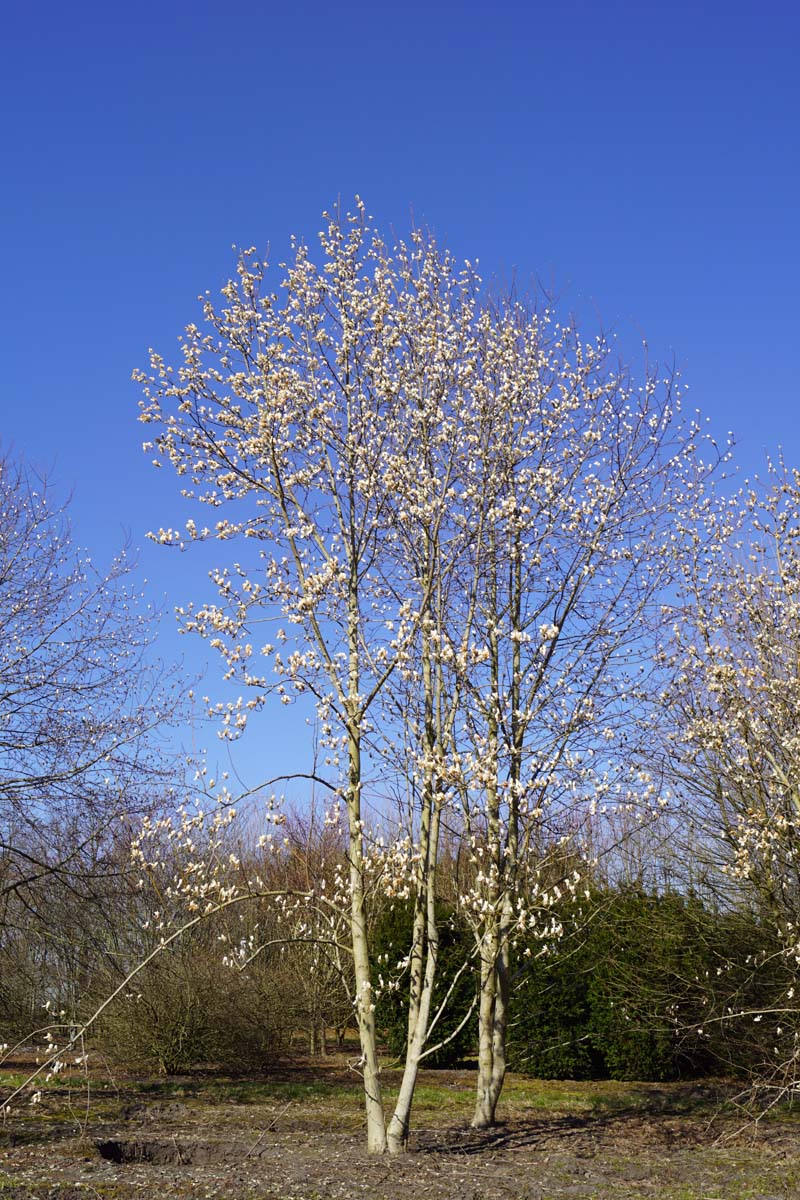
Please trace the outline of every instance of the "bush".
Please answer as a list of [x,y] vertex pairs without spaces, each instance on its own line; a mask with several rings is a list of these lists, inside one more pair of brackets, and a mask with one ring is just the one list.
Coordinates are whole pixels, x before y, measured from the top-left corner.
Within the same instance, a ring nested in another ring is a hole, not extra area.
[[[598,1065],[589,1031],[590,1012],[587,977],[588,964],[584,945],[578,944],[569,949],[561,948],[543,958],[532,958],[519,979],[511,997],[507,1055],[510,1068],[539,1078],[560,1079],[589,1079],[601,1074],[604,1068]],[[541,952],[542,946],[529,946],[532,956]]]
[[221,965],[219,948],[210,944],[210,930],[200,930],[199,935],[189,936],[165,950],[131,983],[131,988],[108,1009],[92,1040],[113,1058],[124,1063],[171,1074],[200,1065],[214,1065],[234,1070],[263,1065],[274,1053],[288,1032],[281,1029],[275,1015],[281,1011],[277,999],[265,995],[260,976],[244,974]]

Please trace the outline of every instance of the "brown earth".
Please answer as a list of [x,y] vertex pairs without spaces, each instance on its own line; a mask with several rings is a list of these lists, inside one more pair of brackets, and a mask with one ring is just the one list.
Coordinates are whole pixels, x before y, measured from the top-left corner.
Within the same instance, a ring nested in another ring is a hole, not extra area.
[[[789,1112],[754,1125],[719,1105],[725,1090],[693,1085],[574,1084],[510,1079],[505,1093],[502,1125],[483,1133],[468,1128],[474,1078],[471,1072],[423,1072],[408,1155],[393,1159],[366,1155],[357,1075],[341,1061],[286,1067],[260,1079],[232,1080],[205,1074],[158,1081],[91,1079],[89,1093],[76,1077],[43,1092],[41,1104],[18,1106],[0,1127],[0,1200],[126,1200],[130,1198],[250,1200],[275,1196],[284,1200],[414,1200],[565,1200],[569,1197],[617,1200],[773,1200],[800,1197],[800,1151],[797,1122]],[[397,1074],[386,1072],[389,1086]]]

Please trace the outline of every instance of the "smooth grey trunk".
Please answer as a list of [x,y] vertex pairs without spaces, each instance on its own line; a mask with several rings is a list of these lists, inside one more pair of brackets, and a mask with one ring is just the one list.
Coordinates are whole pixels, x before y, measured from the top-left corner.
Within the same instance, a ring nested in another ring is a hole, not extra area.
[[410,967],[409,1009],[405,1063],[399,1093],[387,1132],[388,1149],[391,1154],[401,1153],[407,1148],[411,1108],[418,1075],[420,1060],[428,1035],[438,955],[438,933],[435,905],[440,818],[436,778],[433,761],[440,731],[437,724],[436,681],[437,673],[433,667],[430,620],[424,620],[422,631],[422,670],[424,705],[424,723],[423,744],[425,762],[420,823],[420,848],[415,889],[415,912]]
[[312,1058],[318,1056],[323,1057],[327,1057],[327,1047],[326,1028],[324,1022],[315,1020],[311,1024],[309,1028],[309,1053]]
[[494,1107],[491,1102],[491,1086],[493,1063],[493,1030],[497,979],[495,971],[496,937],[493,929],[485,934],[480,950],[480,996],[478,1022],[478,1070],[476,1086],[476,1103],[472,1123],[473,1127],[484,1128],[493,1122]]
[[387,1147],[374,1012],[374,1001],[371,979],[363,880],[363,850],[360,811],[360,741],[356,732],[351,730],[349,738],[351,773],[351,787],[348,799],[351,906],[350,918],[356,995],[355,1008],[360,1040],[367,1126],[367,1148],[370,1153],[384,1153]]
[[361,756],[358,585],[357,574],[353,572],[350,579],[348,634],[348,749],[349,783],[347,797],[351,906],[350,919],[355,989],[355,1009],[359,1032],[367,1125],[367,1147],[369,1153],[385,1153],[387,1146],[385,1121],[378,1056],[374,998],[371,977],[364,886],[363,830],[361,816],[362,761]]
[[[499,790],[496,782],[487,795],[489,846],[495,853],[496,875],[490,890],[491,923],[484,933],[480,948],[481,982],[479,1017],[479,1044],[476,1101],[472,1124],[476,1128],[486,1128],[495,1124],[497,1106],[504,1083],[507,1066],[507,1034],[511,969],[511,940],[514,922],[514,900],[517,884],[519,845],[519,793],[521,777],[523,728],[520,718],[521,688],[521,655],[519,639],[513,642],[510,700],[510,750],[508,818],[504,841],[500,819]],[[520,630],[522,587],[520,543],[517,535],[512,550],[509,573],[510,617],[512,630]],[[496,637],[490,636],[493,693],[499,696],[499,648]],[[491,715],[488,724],[490,745],[498,749],[499,715]],[[495,575],[491,597],[495,605],[497,601]]]
[[[428,850],[430,864],[425,884],[424,969],[417,981],[419,989],[413,1012],[410,1004],[406,1055],[402,1079],[394,1111],[387,1130],[388,1151],[393,1154],[401,1153],[407,1148],[411,1109],[422,1055],[428,1038],[438,955],[438,931],[435,909],[435,866],[439,834],[439,809],[434,805],[430,820]],[[422,965],[423,955],[420,947],[419,960]]]

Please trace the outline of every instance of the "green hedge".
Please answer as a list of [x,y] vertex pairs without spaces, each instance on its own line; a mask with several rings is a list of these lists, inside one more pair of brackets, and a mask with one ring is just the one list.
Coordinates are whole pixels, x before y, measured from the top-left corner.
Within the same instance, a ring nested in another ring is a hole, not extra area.
[[[397,964],[408,952],[412,934],[413,906],[409,901],[396,903],[380,915],[372,935],[373,958],[377,965],[374,982],[378,985],[382,976],[384,983],[376,1009],[377,1025],[389,1052],[398,1058],[405,1053],[409,1001],[407,972],[397,973]],[[475,977],[471,968],[472,934],[452,909],[442,906],[438,909],[439,943],[437,976],[434,989],[433,1014],[437,1011],[452,985],[452,992],[429,1040],[432,1045],[451,1037],[467,1013],[475,997]],[[461,1030],[439,1050],[425,1059],[425,1066],[440,1068],[456,1065],[471,1053],[475,1039],[475,1021],[471,1018]],[[466,960],[469,964],[454,983],[455,977]],[[391,980],[396,980],[398,987],[385,986]]]
[[[548,947],[533,938],[514,947],[508,1042],[509,1067],[537,1077],[661,1081],[723,1073],[744,1076],[775,1057],[775,1046],[789,1048],[796,1029],[784,1013],[754,1021],[752,1013],[770,1009],[791,982],[770,925],[748,910],[720,914],[694,898],[675,893],[653,895],[633,888],[599,891],[560,912],[565,935]],[[440,1003],[462,963],[469,963],[454,989],[433,1041],[447,1036],[463,1020],[475,998],[477,984],[472,933],[453,911],[442,907],[439,973],[434,1004]],[[408,952],[413,911],[408,903],[395,905],[379,918],[373,936],[373,950],[387,960],[378,968],[385,980],[392,976],[398,960]],[[378,1027],[391,1054],[401,1057],[405,1047],[408,1005],[407,976],[402,974],[398,990],[383,990],[377,1008]],[[425,1065],[452,1066],[475,1054],[477,1017],[474,1013],[457,1036]],[[730,1011],[746,1010],[748,1017],[733,1018]]]
[[[599,893],[563,914],[565,936],[546,953],[535,940],[527,946],[531,961],[521,971],[512,998],[508,1058],[513,1068],[541,1077],[603,1078],[654,1081],[700,1076],[721,1071],[745,1073],[755,1051],[752,1023],[730,1021],[725,1015],[733,1007],[766,1008],[780,983],[774,977],[777,967],[756,970],[752,964],[774,959],[774,946],[763,924],[752,913],[717,914],[693,898],[675,894],[656,896],[633,889]],[[770,1036],[765,1022],[762,1042]]]

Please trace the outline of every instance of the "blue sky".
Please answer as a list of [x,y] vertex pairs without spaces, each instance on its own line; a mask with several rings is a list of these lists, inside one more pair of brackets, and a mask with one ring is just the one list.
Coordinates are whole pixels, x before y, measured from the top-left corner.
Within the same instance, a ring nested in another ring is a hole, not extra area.
[[[143,543],[145,531],[180,517],[173,480],[148,466],[130,370],[145,363],[150,344],[170,354],[181,326],[197,316],[196,295],[223,282],[232,267],[231,244],[267,246],[280,258],[293,232],[313,239],[324,207],[360,192],[381,225],[407,228],[410,210],[460,257],[480,258],[484,275],[545,283],[571,309],[616,331],[633,352],[644,334],[655,356],[676,363],[717,436],[735,430],[743,473],[761,469],[766,451],[782,444],[790,462],[800,462],[797,404],[799,114],[800,10],[792,3],[592,3],[333,5],[314,2],[217,4],[164,2],[126,7],[97,3],[6,5],[0,64],[3,121],[2,260],[3,399],[0,435],[73,491],[72,512],[79,539],[102,562],[130,535],[152,598],[169,609],[203,593],[204,565]],[[249,783],[265,771],[302,768],[306,733],[297,715],[281,710],[261,723],[236,760]],[[182,653],[192,671],[203,669],[203,649],[178,642],[168,615],[160,639],[165,659]]]

